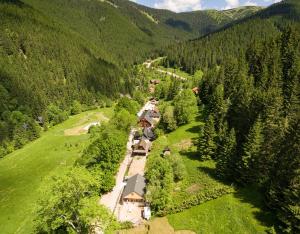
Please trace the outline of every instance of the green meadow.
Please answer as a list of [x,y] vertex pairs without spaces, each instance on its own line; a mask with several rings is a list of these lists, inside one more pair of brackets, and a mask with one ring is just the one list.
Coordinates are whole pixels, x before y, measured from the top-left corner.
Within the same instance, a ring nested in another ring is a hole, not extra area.
[[[12,153],[0,160],[0,232],[5,234],[18,233],[32,233],[33,229],[34,211],[36,202],[39,197],[38,189],[46,176],[53,174],[60,173],[73,164],[76,159],[80,156],[83,150],[89,143],[89,134],[75,134],[79,128],[96,121],[105,121],[113,115],[113,108],[104,108],[102,109],[88,111],[75,116],[71,116],[67,121],[54,127],[43,133],[41,137],[35,141],[30,143],[23,148]],[[74,135],[64,133],[66,129],[70,132],[74,132]]]
[[244,234],[265,233],[271,230],[271,227],[274,222],[273,216],[268,212],[263,210],[263,202],[261,194],[254,189],[250,188],[242,189],[235,193],[226,195],[216,199],[191,208],[180,213],[170,215],[167,217],[169,222],[175,230],[191,230],[198,234],[215,234],[220,233],[225,234],[229,233],[240,234]]
[[[168,221],[175,231],[186,230],[193,231],[198,234],[209,234],[230,233],[241,234],[266,233],[275,223],[274,215],[264,209],[262,194],[254,188],[248,188],[235,188],[232,193],[220,197],[191,208],[179,213],[168,215]],[[177,154],[181,156],[185,165],[187,173],[186,178],[176,184],[172,196],[173,202],[177,204],[181,203],[191,196],[218,188],[230,186],[226,183],[217,179],[215,175],[215,161],[201,161],[197,152],[196,143],[199,136],[200,129],[203,125],[202,117],[197,116],[194,121],[186,125],[180,127],[174,131],[168,134],[160,136],[154,143],[150,157],[157,155],[161,152],[165,146],[169,146],[172,150],[172,154]],[[150,221],[149,225],[152,225]]]

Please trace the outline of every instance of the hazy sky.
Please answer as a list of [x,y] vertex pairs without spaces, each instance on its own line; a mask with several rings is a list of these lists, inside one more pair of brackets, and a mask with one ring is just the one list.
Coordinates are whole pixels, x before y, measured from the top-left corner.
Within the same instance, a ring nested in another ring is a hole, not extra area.
[[148,6],[161,9],[166,9],[171,10],[177,12],[197,10],[206,9],[229,9],[241,6],[246,6],[244,5],[253,6],[267,6],[276,2],[278,2],[281,0],[132,0],[132,1]]

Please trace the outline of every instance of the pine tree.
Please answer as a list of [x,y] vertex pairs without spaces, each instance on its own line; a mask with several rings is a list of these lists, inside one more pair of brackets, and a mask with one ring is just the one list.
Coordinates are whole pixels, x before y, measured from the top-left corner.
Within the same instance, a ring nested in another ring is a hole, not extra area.
[[234,176],[235,161],[236,153],[236,145],[237,147],[235,130],[231,129],[222,142],[217,159],[217,166],[216,164],[217,173],[220,177],[225,178],[229,178],[233,176]]
[[263,140],[262,128],[262,124],[260,118],[258,118],[258,119],[250,130],[248,135],[246,141],[243,146],[243,151],[239,168],[240,179],[239,180],[243,183],[247,184],[248,183],[255,183],[257,180],[258,171],[257,170],[259,165],[258,165],[261,155]]
[[214,114],[216,125],[217,132],[220,129],[225,117],[226,113],[227,113],[228,105],[224,99],[224,87],[221,83],[220,85],[218,85],[212,95],[212,97],[210,101],[210,112]]
[[287,116],[290,110],[291,105],[291,101],[295,87],[297,82],[300,78],[300,70],[299,47],[299,43],[300,37],[295,30],[291,27],[287,27],[284,31],[281,38],[281,49],[282,71],[283,85],[284,105],[285,115]]
[[277,210],[277,216],[282,223],[281,228],[283,233],[300,233],[300,163],[300,121],[299,119],[290,126],[289,130],[283,138],[282,142],[279,146],[279,151],[276,157],[276,163],[272,174],[270,178],[271,180],[269,189],[267,194],[269,206]]
[[202,131],[200,135],[198,147],[198,150],[200,154],[200,158],[203,160],[208,160],[212,158],[214,158],[217,146],[215,141],[216,139],[215,124],[214,119],[212,115],[210,115],[207,120],[206,124],[205,125],[202,129]]

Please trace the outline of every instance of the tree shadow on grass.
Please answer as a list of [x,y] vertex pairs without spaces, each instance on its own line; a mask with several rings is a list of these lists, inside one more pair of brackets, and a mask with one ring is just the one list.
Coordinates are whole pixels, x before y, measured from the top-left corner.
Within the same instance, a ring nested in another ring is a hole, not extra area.
[[249,186],[251,187],[238,188],[236,193],[235,191],[234,196],[234,197],[238,199],[242,202],[251,204],[254,208],[258,208],[260,210],[258,211],[253,212],[254,217],[263,225],[269,228],[273,226],[277,226],[278,222],[275,215],[271,210],[267,208],[264,202],[264,198],[262,192],[257,188],[253,186]]
[[194,150],[190,150],[191,149],[187,150],[183,150],[179,152],[180,154],[181,155],[186,156],[188,159],[200,161],[200,158],[198,152]]
[[186,130],[187,131],[193,133],[200,133],[201,127],[200,125],[195,125],[197,126],[194,126]]
[[218,176],[215,168],[213,168],[205,166],[201,166],[197,168],[202,172],[206,174],[211,178],[214,180],[219,182],[225,185],[229,185],[228,186],[232,184],[231,182],[222,178],[221,178]]

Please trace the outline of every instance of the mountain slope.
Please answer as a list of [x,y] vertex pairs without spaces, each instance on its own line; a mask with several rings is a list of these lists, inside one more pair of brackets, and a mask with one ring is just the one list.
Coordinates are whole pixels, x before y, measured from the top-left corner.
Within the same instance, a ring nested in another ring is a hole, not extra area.
[[[178,14],[172,12],[152,9],[124,0],[0,0],[0,134],[0,157],[15,149],[22,147],[25,143],[36,138],[38,133],[27,129],[28,122],[34,127],[35,120],[42,115],[46,120],[52,118],[48,110],[54,107],[58,119],[63,120],[66,115],[64,111],[69,111],[72,103],[76,100],[89,106],[105,103],[108,97],[113,99],[118,97],[120,93],[131,93],[134,87],[132,82],[131,65],[142,61],[155,50],[180,40],[190,39],[224,25],[234,19],[250,14],[248,10],[243,10],[236,15],[234,9],[229,17],[227,12],[197,12]],[[181,22],[192,30],[180,26]],[[59,109],[64,113],[58,115]]]
[[295,0],[288,0],[273,5],[254,14],[245,18],[234,21],[218,30],[201,38],[171,46],[165,52],[168,57],[168,64],[172,66],[182,67],[185,70],[192,73],[196,70],[214,66],[216,64],[220,64],[227,60],[230,57],[237,57],[244,53],[250,44],[256,41],[265,41],[279,35],[282,29],[288,24],[294,25],[295,28],[299,30],[300,20],[299,16],[300,12],[299,2]]

